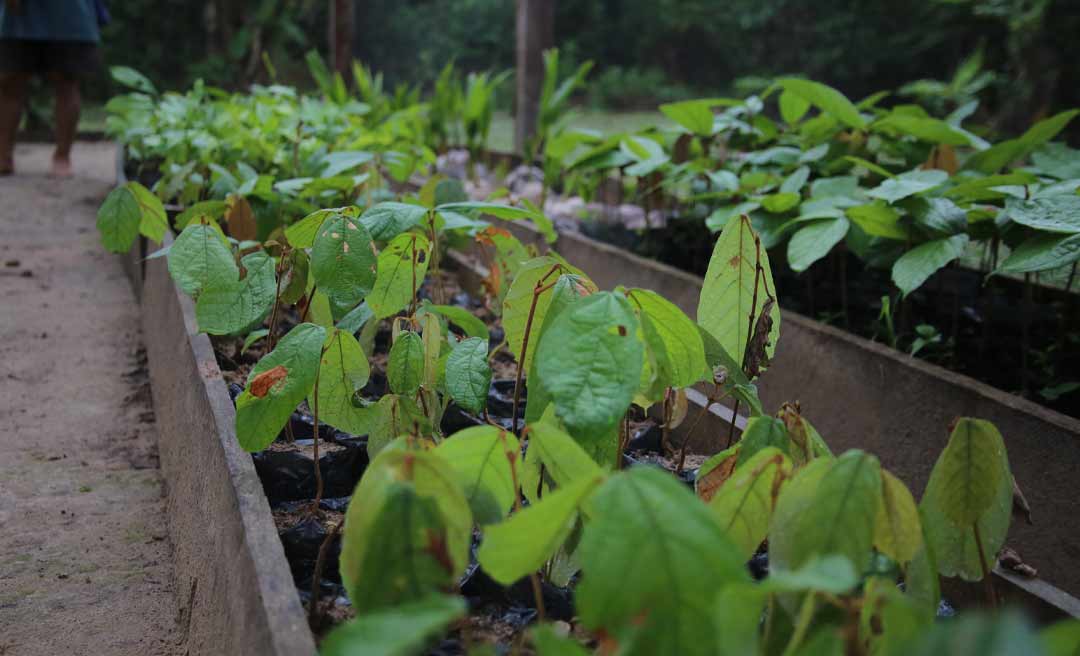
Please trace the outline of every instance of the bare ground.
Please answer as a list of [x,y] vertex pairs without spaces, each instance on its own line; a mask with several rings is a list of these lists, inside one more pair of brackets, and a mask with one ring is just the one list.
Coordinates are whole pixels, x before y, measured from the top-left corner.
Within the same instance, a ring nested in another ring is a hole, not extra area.
[[147,656],[183,653],[182,634],[177,628],[172,559],[156,452],[156,436],[135,300],[117,259],[101,249],[94,226],[96,210],[114,180],[114,147],[109,144],[79,143],[74,152],[76,178],[59,182],[45,177],[50,149],[40,145],[21,145],[16,152],[18,175],[0,180],[0,656],[49,654]]

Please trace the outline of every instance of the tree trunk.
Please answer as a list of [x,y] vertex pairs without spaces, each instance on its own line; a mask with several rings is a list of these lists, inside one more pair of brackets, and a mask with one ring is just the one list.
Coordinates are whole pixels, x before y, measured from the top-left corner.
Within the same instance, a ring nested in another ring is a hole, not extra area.
[[526,142],[535,134],[544,73],[542,52],[553,45],[554,39],[553,35],[555,0],[517,0],[516,21],[516,81],[515,104],[515,148],[519,153],[523,152]]
[[340,73],[343,77],[347,77],[352,58],[352,50],[354,30],[354,10],[352,0],[331,0],[330,5],[328,31],[328,40],[330,55],[330,61],[334,70]]

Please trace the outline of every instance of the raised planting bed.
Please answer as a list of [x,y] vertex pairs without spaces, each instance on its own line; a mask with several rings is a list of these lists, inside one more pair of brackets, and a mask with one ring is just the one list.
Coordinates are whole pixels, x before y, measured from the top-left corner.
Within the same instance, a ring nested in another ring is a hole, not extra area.
[[[839,449],[860,448],[876,454],[913,489],[925,487],[933,461],[926,456],[941,449],[948,435],[944,429],[955,416],[977,416],[994,422],[1004,436],[1016,478],[1032,509],[1032,523],[1015,523],[1009,541],[1046,580],[1073,594],[1080,594],[1080,571],[1074,566],[1080,556],[1080,515],[1075,497],[1061,492],[1072,487],[1080,467],[1080,421],[982,383],[784,309],[782,335],[772,364],[759,381],[758,390],[765,407],[778,408],[783,402],[798,401],[805,416]],[[551,247],[573,264],[587,268],[600,287],[622,284],[653,289],[694,317],[703,280],[697,276],[576,233],[561,233]],[[518,238],[542,251],[549,247],[542,235],[527,223],[517,222],[504,225]],[[700,432],[712,436],[712,444],[695,441],[696,448],[708,453],[724,446],[718,441],[727,435],[725,423],[718,420],[713,430]]]

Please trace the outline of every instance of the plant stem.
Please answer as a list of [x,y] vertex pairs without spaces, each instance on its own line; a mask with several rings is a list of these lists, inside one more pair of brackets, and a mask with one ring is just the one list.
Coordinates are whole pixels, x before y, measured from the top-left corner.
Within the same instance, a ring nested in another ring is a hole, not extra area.
[[310,311],[311,306],[313,302],[315,294],[317,291],[317,285],[313,285],[311,292],[308,296],[306,305],[302,314],[300,318],[300,324],[305,322]]
[[532,326],[539,297],[544,292],[553,287],[555,282],[545,286],[544,283],[549,276],[560,267],[556,264],[535,284],[524,332],[521,352],[517,367],[512,408],[512,432],[518,433],[518,411],[520,400],[521,384],[525,366],[527,350]]
[[321,593],[321,579],[330,545],[337,536],[344,521],[335,524],[320,545],[314,569],[308,617],[309,625],[313,631],[317,630],[321,614],[319,604]]
[[725,448],[730,448],[733,442],[733,436],[736,423],[738,410],[739,410],[740,400],[736,399],[733,405],[731,421],[730,420],[727,442]]
[[791,638],[783,652],[783,656],[789,656],[795,653],[808,632],[816,609],[816,592],[809,591],[800,608],[796,624]]
[[988,602],[992,608],[997,608],[998,604],[997,599],[993,585],[992,574],[988,566],[978,525],[976,521],[972,526],[975,541],[979,557],[980,565],[983,574],[983,578]]
[[313,502],[312,512],[317,515],[319,514],[319,506],[323,495],[324,487],[319,459],[319,383],[321,371],[321,365],[316,375],[313,394],[314,398],[313,417],[313,457],[316,482],[316,496]]
[[[512,481],[514,492],[514,504],[515,512],[520,512],[522,508],[521,491],[516,465],[520,452],[515,452],[506,448],[505,433],[500,431],[500,438],[503,442],[505,453],[510,465]],[[530,579],[539,622],[545,622],[546,612],[542,592],[542,586],[538,575],[535,571],[530,573]],[[540,486],[542,487],[543,479],[543,471],[541,470]]]
[[272,351],[276,345],[276,330],[278,314],[279,299],[281,291],[281,280],[283,272],[283,265],[285,257],[285,253],[283,252],[277,267],[276,286],[273,309],[271,314],[268,332],[268,342],[269,350]]

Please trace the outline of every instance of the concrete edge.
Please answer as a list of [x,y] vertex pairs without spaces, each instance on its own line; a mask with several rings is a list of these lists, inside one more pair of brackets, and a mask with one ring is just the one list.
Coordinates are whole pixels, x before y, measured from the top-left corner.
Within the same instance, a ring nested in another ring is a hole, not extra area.
[[[145,259],[150,250],[146,239],[140,236],[121,261],[140,306],[158,432],[159,454],[166,491],[169,530],[173,548],[178,605],[188,655],[247,654],[254,656],[315,656],[317,652],[265,494],[249,454],[240,448],[235,435],[235,411],[208,336],[198,332],[192,301],[172,281],[165,258]],[[117,184],[125,183],[123,148],[117,148]],[[171,245],[172,237],[167,234],[161,246]]]

